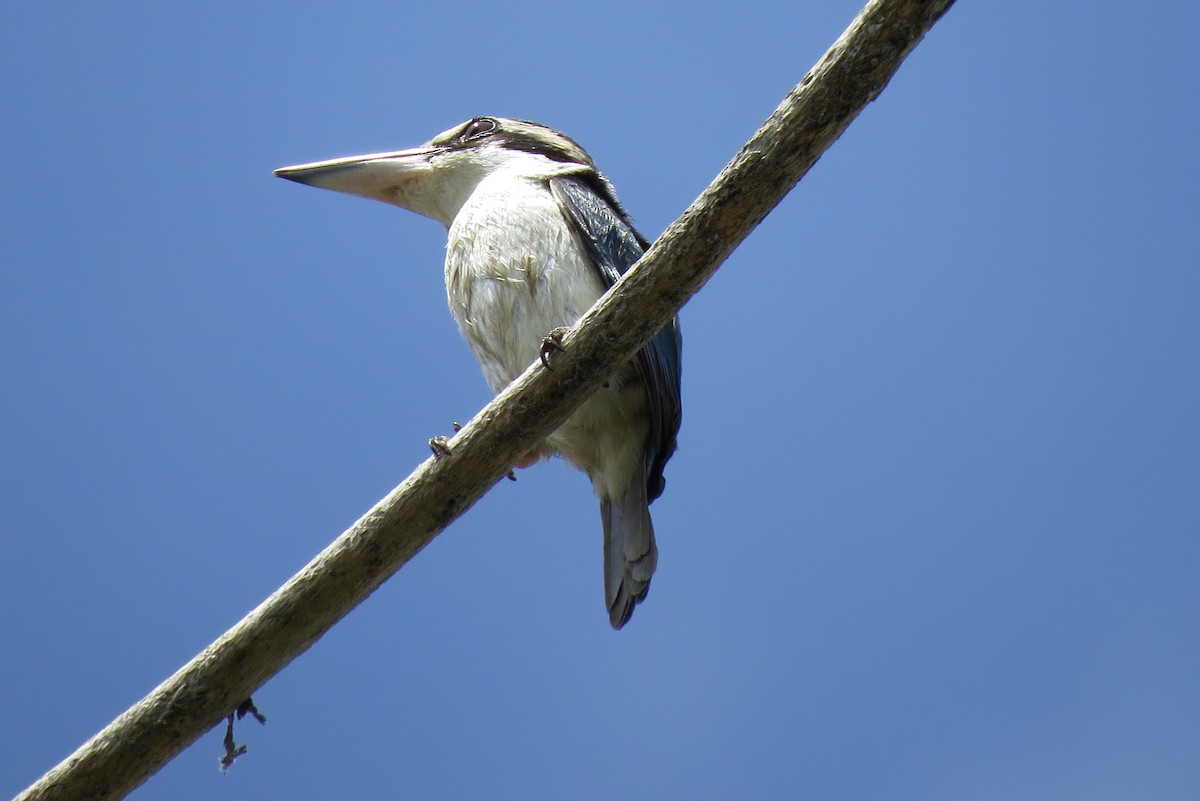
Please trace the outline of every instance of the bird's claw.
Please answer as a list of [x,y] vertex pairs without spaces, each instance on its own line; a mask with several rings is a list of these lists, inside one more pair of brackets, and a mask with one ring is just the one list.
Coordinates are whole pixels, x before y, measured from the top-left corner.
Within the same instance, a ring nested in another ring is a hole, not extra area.
[[[429,439],[429,445],[435,457],[439,458],[450,455],[452,451],[449,445],[449,438],[445,436],[439,435]],[[457,421],[453,421],[451,426],[456,434],[462,430],[462,425]]]
[[449,444],[449,438],[443,435],[439,435],[429,439],[429,445],[435,457],[439,459],[450,455],[452,451]]
[[543,365],[548,369],[550,369],[549,357],[556,352],[565,352],[565,347],[561,344],[563,339],[570,329],[567,327],[559,327],[554,329],[546,336],[542,340],[540,352],[540,359]]

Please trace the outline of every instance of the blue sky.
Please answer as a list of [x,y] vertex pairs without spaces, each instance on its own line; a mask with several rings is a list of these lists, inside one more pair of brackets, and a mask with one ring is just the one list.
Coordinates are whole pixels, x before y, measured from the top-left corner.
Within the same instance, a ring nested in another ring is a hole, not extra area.
[[[654,512],[662,557],[650,596],[623,632],[609,630],[602,598],[599,517],[585,477],[554,461],[499,486],[322,641],[254,695],[270,722],[238,727],[250,753],[222,777],[220,730],[208,734],[131,796],[135,799],[482,798],[1193,799],[1200,793],[1200,300],[1196,4],[963,3],[936,27],[883,93],[683,312],[685,413],[681,444]],[[654,237],[692,200],[851,20],[859,2],[749,3],[682,6],[651,2],[623,12],[572,4],[19,4],[0,31],[6,170],[0,213],[0,529],[1,535],[0,796],[21,790],[239,619],[428,456],[426,439],[473,415],[489,394],[444,305],[441,228],[402,211],[276,180],[275,166],[412,145],[478,112],[536,119],[568,132],[592,152],[647,236]]]

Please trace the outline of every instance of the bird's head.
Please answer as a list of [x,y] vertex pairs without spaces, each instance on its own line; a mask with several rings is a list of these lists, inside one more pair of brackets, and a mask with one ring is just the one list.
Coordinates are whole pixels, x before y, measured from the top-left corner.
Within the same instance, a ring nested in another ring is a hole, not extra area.
[[484,116],[473,118],[438,135],[421,147],[398,151],[360,155],[276,169],[275,175],[297,182],[390,203],[450,225],[458,211],[483,179],[503,171],[516,177],[536,179],[566,174],[581,174],[601,184],[606,194],[612,195],[611,186],[598,173],[590,156],[571,138],[541,124],[520,120]]

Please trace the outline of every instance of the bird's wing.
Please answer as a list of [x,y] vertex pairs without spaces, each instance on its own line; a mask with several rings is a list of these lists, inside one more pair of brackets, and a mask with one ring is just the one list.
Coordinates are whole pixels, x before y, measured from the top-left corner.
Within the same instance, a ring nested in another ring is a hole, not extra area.
[[[591,180],[582,176],[558,176],[550,179],[550,188],[591,259],[606,287],[611,287],[643,254],[648,244],[636,231],[602,178]],[[663,469],[676,447],[676,440],[681,421],[681,334],[676,317],[655,335],[636,357],[637,370],[647,390],[651,420],[646,459],[647,489],[648,501],[657,498],[664,489]]]

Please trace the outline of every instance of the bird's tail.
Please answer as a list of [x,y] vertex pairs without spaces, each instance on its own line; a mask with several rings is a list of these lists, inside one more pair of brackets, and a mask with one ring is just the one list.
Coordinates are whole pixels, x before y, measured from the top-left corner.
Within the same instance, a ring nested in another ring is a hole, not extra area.
[[604,560],[606,600],[613,629],[620,629],[629,619],[635,606],[645,598],[657,563],[657,550],[648,504],[645,468],[644,464],[639,467],[623,497],[616,499],[600,496],[604,535]]

